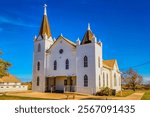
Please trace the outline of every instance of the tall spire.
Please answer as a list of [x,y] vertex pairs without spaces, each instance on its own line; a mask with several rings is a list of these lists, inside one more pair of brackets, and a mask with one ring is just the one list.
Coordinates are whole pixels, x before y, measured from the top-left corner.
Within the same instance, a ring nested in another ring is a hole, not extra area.
[[43,37],[45,34],[46,34],[48,38],[52,36],[50,29],[50,26],[48,21],[47,12],[47,8],[46,10],[47,6],[48,5],[44,4],[44,14],[41,26],[40,30],[39,35]]
[[90,23],[88,23],[88,30],[92,30],[90,28]]
[[81,45],[84,44],[91,43],[94,35],[91,30],[90,25],[90,23],[88,23],[88,28],[85,34],[84,35],[83,39],[82,40]]
[[46,3],[45,5],[44,3],[44,15],[47,15],[47,8],[46,10],[47,6]]

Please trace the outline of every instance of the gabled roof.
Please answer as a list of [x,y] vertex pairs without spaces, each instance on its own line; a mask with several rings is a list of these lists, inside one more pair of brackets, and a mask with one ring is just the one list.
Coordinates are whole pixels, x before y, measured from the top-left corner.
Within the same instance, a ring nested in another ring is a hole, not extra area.
[[43,18],[40,30],[39,35],[44,36],[42,35],[47,34],[48,38],[52,36],[50,29],[50,25],[49,24],[47,15],[44,15]]
[[5,77],[0,78],[0,82],[9,83],[20,83],[21,81],[14,76],[10,74],[7,76],[3,76]]
[[103,66],[110,69],[113,69],[115,64],[116,60],[103,60]]
[[68,39],[62,36],[61,36],[65,41],[76,47],[76,44]]
[[84,44],[91,43],[92,40],[94,35],[91,30],[87,30],[82,40],[81,45]]
[[4,82],[3,81],[0,77],[0,82]]
[[64,40],[71,45],[75,47],[76,47],[76,44],[68,39],[64,37],[61,35],[60,35],[50,48],[47,50],[47,52],[53,47],[58,40],[63,39]]

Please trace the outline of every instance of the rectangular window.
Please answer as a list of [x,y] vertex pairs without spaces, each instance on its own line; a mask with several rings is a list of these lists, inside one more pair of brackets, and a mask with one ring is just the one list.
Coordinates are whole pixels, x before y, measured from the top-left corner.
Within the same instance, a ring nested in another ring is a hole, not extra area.
[[88,67],[88,57],[86,56],[84,56],[84,67]]
[[109,83],[108,82],[108,73],[107,76],[107,88]]
[[57,61],[55,59],[54,64],[54,70],[57,70]]
[[99,77],[99,87],[101,87],[101,83],[100,74]]
[[41,78],[37,77],[37,86],[39,86],[40,79]]
[[64,80],[64,84],[66,87],[67,83],[67,80]]
[[84,77],[84,87],[88,87],[88,76],[86,74]]
[[54,68],[55,71],[57,69],[55,65]]
[[100,69],[100,57],[98,57],[98,66]]

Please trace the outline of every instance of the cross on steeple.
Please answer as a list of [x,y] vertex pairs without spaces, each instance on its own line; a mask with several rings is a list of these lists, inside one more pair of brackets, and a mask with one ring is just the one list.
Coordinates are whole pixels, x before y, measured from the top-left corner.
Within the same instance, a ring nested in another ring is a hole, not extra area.
[[41,26],[39,34],[40,35],[43,37],[45,34],[49,37],[47,38],[52,37],[51,31],[50,30],[50,26],[48,21],[47,12],[47,8],[46,10],[47,6],[48,5],[44,4],[44,14]]
[[46,3],[45,5],[44,3],[44,15],[47,15],[47,8],[46,10],[47,6]]

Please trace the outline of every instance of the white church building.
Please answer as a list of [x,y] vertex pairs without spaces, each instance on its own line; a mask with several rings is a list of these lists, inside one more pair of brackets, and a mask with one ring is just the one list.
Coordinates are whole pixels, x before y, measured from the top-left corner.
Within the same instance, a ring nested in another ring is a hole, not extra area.
[[96,37],[91,30],[90,25],[88,25],[88,28],[85,33],[82,40],[78,39],[75,43],[66,38],[61,34],[57,39],[53,39],[50,28],[47,15],[46,6],[45,4],[44,9],[44,14],[40,30],[38,36],[34,38],[34,44],[33,67],[33,71],[32,90],[38,92],[74,92],[90,94],[95,94],[103,88],[108,87],[117,91],[121,91],[121,74],[119,70],[118,65],[116,60],[103,60],[103,53],[102,49],[103,47],[102,42],[98,42]]

